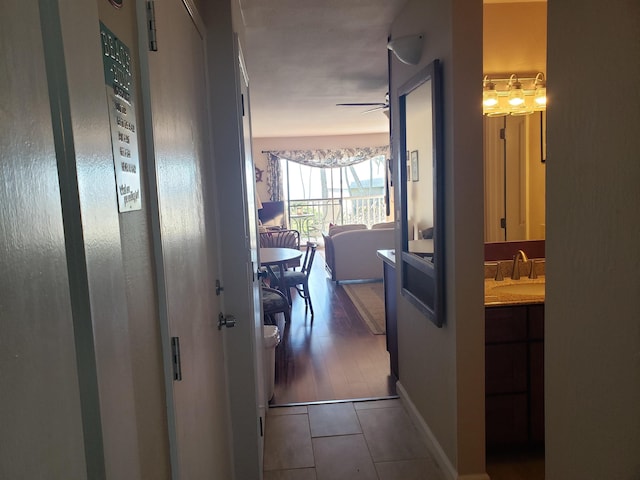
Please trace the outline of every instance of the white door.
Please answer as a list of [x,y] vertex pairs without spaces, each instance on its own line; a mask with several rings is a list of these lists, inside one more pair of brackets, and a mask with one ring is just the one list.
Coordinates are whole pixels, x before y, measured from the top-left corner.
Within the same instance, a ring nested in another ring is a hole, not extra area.
[[169,0],[155,3],[158,51],[149,53],[149,70],[153,134],[156,167],[158,203],[163,268],[159,275],[163,275],[168,331],[164,340],[165,354],[171,349],[176,364],[178,354],[180,369],[174,368],[169,400],[173,402],[173,419],[170,423],[174,478],[189,480],[220,478],[232,478],[227,396],[222,335],[217,326],[217,315],[221,311],[215,285],[218,270],[216,233],[213,218],[214,194],[207,179],[212,175],[208,120],[204,46],[200,19],[191,15],[181,0]]
[[508,116],[504,117],[484,117],[484,134],[485,216],[485,241],[492,242],[510,240],[522,240],[527,238],[527,174],[527,124],[525,116]]
[[485,116],[483,124],[484,128],[484,190],[485,242],[491,242],[506,241],[505,228],[506,224],[505,209],[505,189],[504,185],[505,157],[505,144],[504,139],[505,117],[489,117]]
[[[229,2],[212,2],[207,6],[208,22],[207,39],[210,89],[212,96],[211,114],[213,143],[215,155],[217,206],[220,223],[220,263],[224,277],[224,312],[236,317],[236,327],[224,330],[232,431],[235,480],[253,480],[262,478],[262,444],[263,422],[260,414],[259,397],[263,387],[259,361],[263,348],[261,316],[256,303],[258,293],[255,227],[254,172],[249,140],[247,84],[241,71],[239,46],[231,28],[231,10]],[[245,95],[245,118],[243,119],[243,91]]]
[[506,161],[505,166],[506,228],[507,240],[522,240],[527,238],[527,203],[526,199],[527,187],[527,170],[526,165],[527,161],[526,116],[506,116]]
[[249,234],[250,268],[256,274],[251,277],[252,294],[250,295],[252,307],[252,316],[255,329],[254,334],[255,343],[258,347],[254,356],[255,362],[257,402],[260,419],[261,431],[258,439],[259,466],[263,464],[263,447],[264,439],[263,435],[266,411],[266,383],[273,380],[265,378],[263,364],[267,360],[263,356],[264,350],[260,348],[263,343],[263,321],[261,311],[260,280],[257,272],[259,264],[258,247],[256,195],[255,176],[255,166],[252,155],[251,128],[249,81],[241,49],[238,44],[238,53],[240,72],[240,86],[242,106],[242,131],[243,137],[244,179],[246,191],[247,229]]

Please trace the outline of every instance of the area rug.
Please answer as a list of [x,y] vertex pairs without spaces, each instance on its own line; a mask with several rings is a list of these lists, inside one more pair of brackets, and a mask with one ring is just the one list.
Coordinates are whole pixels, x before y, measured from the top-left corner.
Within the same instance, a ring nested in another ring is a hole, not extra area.
[[383,282],[376,282],[374,283],[362,283],[342,284],[342,286],[363,319],[373,334],[380,335],[385,334],[385,319],[384,296]]

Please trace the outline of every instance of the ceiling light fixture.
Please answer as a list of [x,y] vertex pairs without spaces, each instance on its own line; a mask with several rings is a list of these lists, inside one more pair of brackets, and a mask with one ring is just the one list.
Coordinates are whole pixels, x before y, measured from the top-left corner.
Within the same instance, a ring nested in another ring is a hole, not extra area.
[[387,48],[394,53],[398,60],[406,64],[413,65],[417,65],[420,61],[422,55],[424,35],[420,34],[417,35],[413,35],[401,37],[388,41]]

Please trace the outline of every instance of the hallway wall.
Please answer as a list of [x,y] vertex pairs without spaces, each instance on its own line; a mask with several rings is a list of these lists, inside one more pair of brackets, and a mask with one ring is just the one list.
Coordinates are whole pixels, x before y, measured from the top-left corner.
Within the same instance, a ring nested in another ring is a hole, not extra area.
[[[448,477],[457,478],[485,478],[484,437],[484,345],[482,252],[483,236],[482,181],[482,119],[477,92],[468,86],[475,84],[470,79],[482,79],[482,3],[457,0],[410,0],[393,23],[391,38],[420,33],[425,35],[422,58],[418,66],[404,65],[393,57],[391,74],[392,112],[398,112],[397,88],[434,59],[440,59],[443,67],[445,184],[445,238],[446,316],[443,328],[437,328],[397,291],[400,384],[434,438]],[[399,120],[392,115],[393,156],[398,163]],[[400,202],[396,194],[396,217],[400,216]],[[402,249],[398,235],[396,249]]]
[[134,102],[137,118],[142,209],[118,215],[119,220],[126,298],[126,304],[129,320],[135,411],[139,440],[141,477],[161,480],[170,478],[169,444],[161,338],[154,266],[149,195],[156,193],[148,188],[148,153],[144,140],[147,129],[143,121],[141,69],[137,46],[138,38],[136,7],[133,2],[125,2],[121,9],[116,9],[108,2],[97,0],[99,19],[131,49],[134,85]]
[[[640,77],[640,41],[640,3],[623,0],[604,3],[593,0],[580,3],[578,16],[574,5],[566,2],[548,2],[549,55],[548,60],[550,104],[548,115],[547,206],[547,290],[545,314],[546,440],[546,479],[551,480],[640,479],[640,295],[640,227],[638,212],[640,201],[640,135],[640,97],[636,80]],[[607,72],[615,72],[615,81],[605,80],[610,86],[604,95],[601,82],[576,79],[606,80]]]
[[0,17],[0,76],[4,87],[0,96],[0,206],[0,377],[0,478],[84,478],[86,468],[82,427],[81,403],[74,338],[74,330],[62,217],[61,194],[58,178],[42,36],[40,30],[40,15],[37,2],[3,2],[3,13]]
[[[171,477],[167,416],[158,298],[151,232],[153,194],[146,189],[151,166],[144,147],[142,92],[146,85],[136,82],[135,102],[142,189],[142,210],[119,214],[99,23],[102,19],[133,53],[135,82],[142,77],[137,65],[138,34],[133,2],[125,2],[119,11],[105,1],[25,2],[10,0],[0,19],[0,57],[5,68],[0,75],[6,86],[0,98],[1,145],[0,192],[2,228],[0,232],[0,313],[3,330],[0,336],[0,425],[0,478],[130,479]],[[221,333],[216,329],[217,307],[212,307],[212,282],[200,282],[183,267],[189,264],[194,243],[215,252],[218,239],[205,224],[217,218],[212,214],[196,216],[192,208],[193,232],[172,238],[172,246],[183,255],[168,273],[179,284],[188,274],[195,284],[182,299],[198,311],[182,312],[193,334],[207,340],[200,328],[217,337],[200,350],[216,358],[193,374],[197,394],[186,402],[207,401],[201,390],[205,384],[214,386],[217,404],[205,403],[210,419],[194,418],[216,443],[206,454],[210,469],[199,476],[228,478],[232,476],[228,398]],[[159,200],[166,205],[178,205],[177,199],[190,194],[202,212],[204,200],[216,197],[211,189],[204,195],[198,185],[216,186],[209,170],[175,179],[185,188],[168,192]],[[187,433],[178,439],[184,451],[198,452]],[[185,161],[189,152],[175,143],[174,159]],[[185,223],[178,220],[168,226],[178,233]],[[206,124],[206,107],[198,101],[204,112],[197,123]],[[203,155],[202,163],[213,164],[213,155]],[[198,268],[205,270],[211,264],[198,260]],[[183,360],[186,365],[196,352],[188,352]],[[202,463],[192,457],[192,471]],[[181,1],[171,3],[186,10]]]

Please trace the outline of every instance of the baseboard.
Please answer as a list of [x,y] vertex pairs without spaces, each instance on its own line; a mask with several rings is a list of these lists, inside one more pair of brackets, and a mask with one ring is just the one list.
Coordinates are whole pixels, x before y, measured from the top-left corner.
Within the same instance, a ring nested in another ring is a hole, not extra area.
[[455,468],[442,448],[437,439],[413,403],[399,380],[396,384],[396,389],[399,396],[408,413],[427,447],[444,474],[447,480],[490,480],[490,477],[485,473],[481,474],[459,475]]

